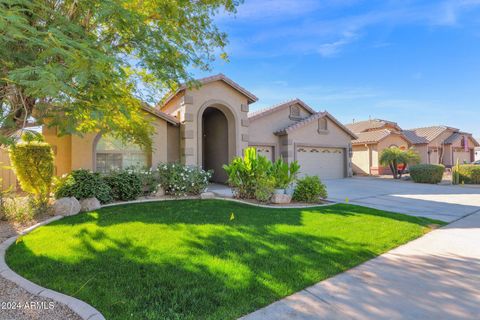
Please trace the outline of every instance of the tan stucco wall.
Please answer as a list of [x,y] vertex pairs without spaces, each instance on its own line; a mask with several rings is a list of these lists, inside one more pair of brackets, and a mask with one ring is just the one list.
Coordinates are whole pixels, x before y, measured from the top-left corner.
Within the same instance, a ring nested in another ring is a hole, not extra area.
[[174,126],[168,123],[167,128],[167,161],[170,162],[179,162],[180,160],[180,127],[178,126]]
[[71,136],[66,136],[58,137],[56,128],[49,128],[45,126],[42,129],[42,134],[44,135],[45,139],[52,147],[54,151],[55,159],[55,174],[59,176],[67,173],[71,171],[72,158],[71,147]]
[[[71,135],[58,137],[55,128],[51,128],[43,127],[42,132],[47,142],[51,144],[55,152],[55,166],[57,175],[62,175],[76,169],[82,169],[95,170],[95,147],[99,137],[97,133],[84,134],[83,136]],[[156,117],[149,117],[154,128],[154,134],[152,137],[152,154],[150,155],[151,165],[154,166],[161,162],[167,162],[169,153],[167,139],[167,121]],[[178,146],[175,150],[175,145],[172,139],[172,149],[169,156],[174,160],[176,151],[178,159]],[[178,131],[178,127],[172,130],[173,133],[175,129]]]
[[[327,119],[327,125],[328,129],[327,132],[323,132],[319,133],[318,128],[318,121],[313,121],[306,125],[293,131],[288,134],[288,140],[293,143],[288,145],[289,154],[292,154],[295,159],[295,146],[303,145],[344,148],[347,160],[345,171],[348,176],[351,176],[352,172],[351,158],[348,157],[348,150],[351,145],[351,136],[329,119]],[[293,160],[289,157],[288,161]]]
[[371,161],[370,163],[371,155],[370,146],[365,146],[357,145],[352,147],[353,152],[352,163],[352,169],[355,174],[360,175],[369,175],[370,173]]
[[[288,126],[297,122],[297,121],[290,119],[290,108],[288,107],[254,120],[250,120],[249,129],[249,135],[250,145],[270,145],[274,147],[274,158],[276,159],[281,156],[286,157],[282,152],[287,152],[280,143],[279,137],[273,134],[275,131],[286,128]],[[300,114],[303,119],[307,117],[311,114],[298,104],[296,106],[300,107]]]
[[428,152],[428,145],[416,145],[412,148],[419,154],[420,158],[420,163],[428,163],[429,159]]
[[166,104],[160,109],[165,113],[169,114],[178,118],[179,112],[181,113],[181,110],[184,98],[184,92],[180,92],[174,97]]
[[197,89],[185,89],[185,96],[182,101],[182,117],[184,121],[181,128],[180,154],[182,162],[189,165],[202,165],[202,115],[204,110],[208,107],[216,107],[222,110],[226,116],[229,123],[228,128],[229,136],[225,138],[229,140],[229,160],[233,159],[233,157],[242,155],[243,151],[248,145],[248,124],[247,120],[248,106],[248,98],[222,81],[217,81],[206,84]]
[[167,125],[166,121],[158,119],[158,120],[152,122],[154,129],[154,133],[152,137],[152,145],[151,166],[153,167],[157,167],[159,163],[166,163],[168,160]]

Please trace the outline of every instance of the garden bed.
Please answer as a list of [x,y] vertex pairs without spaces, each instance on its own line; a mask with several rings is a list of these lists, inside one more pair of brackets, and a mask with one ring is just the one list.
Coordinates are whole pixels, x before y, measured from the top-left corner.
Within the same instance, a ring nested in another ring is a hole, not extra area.
[[34,231],[9,248],[6,258],[9,265],[14,271],[38,284],[83,300],[102,312],[107,319],[157,319],[170,318],[193,319],[235,319],[322,280],[344,271],[395,247],[418,237],[429,231],[432,224],[441,224],[441,222],[344,204],[312,208],[292,209],[265,208],[221,200],[186,200],[142,203],[116,206],[61,219]]

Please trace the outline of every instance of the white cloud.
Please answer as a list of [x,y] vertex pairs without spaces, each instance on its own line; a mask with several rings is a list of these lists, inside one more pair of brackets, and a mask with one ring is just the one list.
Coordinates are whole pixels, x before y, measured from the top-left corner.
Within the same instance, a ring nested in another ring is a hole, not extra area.
[[[324,57],[331,57],[337,55],[346,47],[368,33],[370,28],[381,25],[387,30],[410,25],[418,25],[428,27],[441,27],[457,26],[461,24],[463,15],[470,13],[476,8],[480,6],[480,0],[445,0],[429,3],[414,0],[406,1],[390,1],[380,2],[374,6],[364,8],[360,6],[357,14],[347,13],[352,11],[344,8],[356,4],[356,0],[333,1],[291,0],[266,0],[248,1],[240,6],[236,19],[224,20],[223,23],[232,23],[230,27],[237,27],[243,23],[249,24],[249,30],[254,26],[252,33],[247,36],[241,33],[231,38],[231,44],[232,54],[260,56],[264,54],[271,56],[298,54],[309,54],[316,53]],[[387,39],[383,39],[373,47],[381,47],[389,44]],[[265,45],[270,53],[262,52],[261,45]],[[288,23],[284,20],[297,19]]]

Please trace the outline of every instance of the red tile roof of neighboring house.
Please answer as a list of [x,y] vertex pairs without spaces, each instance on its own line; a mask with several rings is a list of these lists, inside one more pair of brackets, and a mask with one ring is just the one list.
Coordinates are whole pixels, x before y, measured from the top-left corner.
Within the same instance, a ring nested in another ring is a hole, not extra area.
[[396,122],[389,121],[380,119],[372,119],[370,120],[360,121],[344,125],[348,128],[353,132],[357,133],[378,129],[380,129],[386,126],[386,125],[390,125],[396,128],[396,130],[401,130],[401,129]]
[[[257,101],[258,99],[256,96],[223,74],[221,73],[216,75],[194,80],[202,85],[217,81],[222,81],[241,93],[248,98],[248,103],[252,103]],[[163,106],[165,105],[180,92],[183,91],[189,87],[187,84],[181,84],[179,88],[175,91],[168,94],[164,97],[159,105]],[[193,83],[193,88],[195,87]]]
[[399,132],[395,132],[387,129],[382,129],[380,130],[370,131],[358,133],[355,134],[359,137],[351,143],[355,145],[362,144],[374,144],[378,143],[384,139],[391,135],[398,135],[405,138],[408,141],[404,136],[403,134]]
[[249,113],[248,117],[249,117],[250,122],[254,120],[273,113],[278,111],[296,104],[298,104],[308,111],[310,114],[314,114],[317,112],[309,106],[304,102],[301,100],[297,98],[294,99],[280,103],[264,109]]
[[476,146],[480,146],[480,144],[475,140],[471,134],[463,132],[455,132],[450,136],[442,143],[447,144],[451,144],[465,136],[466,137],[470,138],[473,142],[475,147]]
[[306,125],[315,120],[325,117],[329,118],[330,120],[336,124],[347,133],[354,139],[357,139],[357,135],[356,135],[347,128],[334,117],[330,114],[328,112],[324,111],[325,112],[321,112],[315,113],[308,117],[298,122],[292,124],[283,129],[275,131],[274,134],[277,135],[283,135],[287,134],[292,131],[300,128]]
[[450,127],[444,126],[430,126],[432,127],[427,127],[405,130],[404,129],[403,133],[409,141],[413,144],[428,144],[436,138],[441,134],[447,130],[458,131],[458,129]]

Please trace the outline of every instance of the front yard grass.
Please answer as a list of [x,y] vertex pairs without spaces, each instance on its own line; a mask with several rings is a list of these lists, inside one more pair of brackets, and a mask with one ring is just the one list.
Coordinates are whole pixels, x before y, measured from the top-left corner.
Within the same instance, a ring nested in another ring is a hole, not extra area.
[[78,298],[92,305],[110,319],[234,319],[260,308],[317,282],[353,267],[380,254],[420,236],[429,231],[432,224],[444,224],[441,222],[345,204],[304,209],[271,209],[218,200],[184,200],[122,205],[62,219],[40,228],[25,236],[7,251],[7,263],[16,272],[38,284]]

